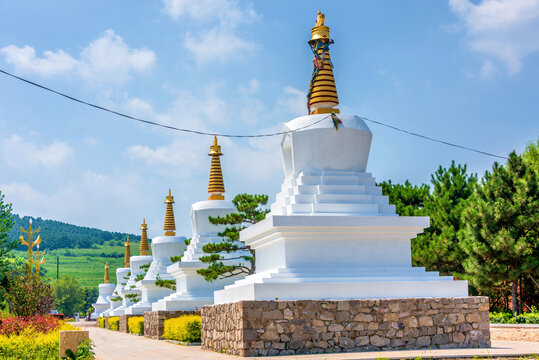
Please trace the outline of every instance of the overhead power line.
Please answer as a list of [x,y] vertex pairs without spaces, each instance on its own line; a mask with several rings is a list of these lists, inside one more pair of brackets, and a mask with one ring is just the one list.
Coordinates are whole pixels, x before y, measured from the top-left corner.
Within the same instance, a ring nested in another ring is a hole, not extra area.
[[[91,103],[85,101],[47,87],[0,69],[0,73],[4,74],[39,88],[53,93],[73,101],[110,113],[132,120],[147,124],[182,132],[204,135],[225,137],[234,138],[250,138],[269,137],[282,135],[313,126],[331,116],[330,114],[312,123],[294,130],[263,134],[244,135],[238,134],[229,134],[213,132],[209,132],[177,127],[139,118],[113,110]],[[437,139],[406,130],[390,125],[364,117],[359,117],[364,120],[373,123],[390,128],[397,131],[401,132],[427,140],[485,155],[502,159],[509,159],[506,157],[497,155],[483,151],[460,145]]]

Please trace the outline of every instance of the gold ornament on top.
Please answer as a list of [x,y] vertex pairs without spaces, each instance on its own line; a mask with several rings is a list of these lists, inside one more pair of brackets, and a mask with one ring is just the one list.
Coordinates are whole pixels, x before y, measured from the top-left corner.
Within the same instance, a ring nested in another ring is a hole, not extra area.
[[173,209],[174,198],[171,194],[171,190],[169,189],[168,197],[167,195],[165,200],[166,206],[166,210],[164,228],[164,236],[175,236],[175,221]]
[[222,156],[221,148],[218,144],[217,138],[218,137],[214,136],[214,141],[212,146],[210,146],[210,151],[208,155],[212,157],[211,162],[209,182],[208,189],[209,196],[208,200],[223,200],[226,198],[224,196],[225,190],[220,160],[220,156]]
[[124,267],[130,268],[130,265],[131,249],[130,248],[131,242],[130,244],[129,236],[127,236],[127,239],[125,243],[125,247],[124,262]]
[[[32,264],[36,264],[36,274],[39,274],[39,266],[45,262],[44,256],[46,251],[41,252],[42,259],[39,260],[40,253],[39,252],[39,246],[41,243],[41,237],[39,234],[36,239],[37,240],[33,240],[34,235],[41,231],[40,225],[36,231],[32,227],[32,218],[29,221],[29,227],[27,231],[21,225],[20,231],[27,234],[27,241],[24,238],[22,234],[19,239],[22,244],[27,246],[28,250],[28,262],[27,266],[30,273],[32,269]],[[33,247],[37,245],[37,251],[35,259],[33,253]]]
[[314,108],[309,114],[318,114],[339,113],[339,109],[335,108],[339,103],[334,77],[332,64],[329,51],[329,46],[333,41],[330,36],[330,32],[329,27],[324,25],[325,21],[325,15],[318,11],[316,24],[312,29],[312,34],[311,38],[308,42],[315,54],[313,75],[309,89],[308,104],[309,109]]
[[149,247],[147,233],[148,226],[145,222],[145,219],[143,219],[143,223],[141,225],[140,229],[142,230],[141,239],[140,243],[139,250],[140,255],[149,255]]
[[104,283],[106,284],[110,283],[109,270],[109,268],[108,261],[105,266],[105,270]]

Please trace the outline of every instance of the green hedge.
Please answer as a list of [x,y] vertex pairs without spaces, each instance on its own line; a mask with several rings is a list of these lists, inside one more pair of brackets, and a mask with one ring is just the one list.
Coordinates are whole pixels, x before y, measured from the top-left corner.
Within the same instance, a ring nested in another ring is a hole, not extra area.
[[525,313],[515,316],[511,313],[495,312],[489,314],[489,321],[492,323],[518,324],[539,324],[539,312],[533,307],[531,312]]
[[138,316],[136,317],[132,317],[128,318],[128,328],[130,333],[141,335],[144,334],[144,317],[142,316]]
[[97,319],[98,325],[99,327],[104,328],[105,328],[105,319],[104,317],[100,317]]
[[169,319],[165,320],[164,325],[164,331],[163,338],[171,340],[175,340],[185,342],[193,342],[191,343],[201,342],[201,317],[198,315],[185,315],[177,318]]

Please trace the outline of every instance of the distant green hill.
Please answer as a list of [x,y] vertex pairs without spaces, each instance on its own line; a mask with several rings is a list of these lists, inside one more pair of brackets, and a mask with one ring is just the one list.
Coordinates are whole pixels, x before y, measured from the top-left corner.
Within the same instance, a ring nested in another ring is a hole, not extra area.
[[[41,267],[45,276],[52,280],[70,275],[76,276],[81,282],[83,286],[90,288],[97,288],[97,284],[103,283],[105,262],[109,264],[110,279],[112,283],[116,282],[115,270],[119,267],[123,267],[125,249],[124,244],[127,234],[131,242],[131,256],[139,255],[139,248],[140,236],[122,233],[105,231],[93,228],[83,227],[52,220],[46,220],[39,218],[32,218],[32,227],[36,229],[41,226],[40,234],[43,242],[40,246],[40,252],[46,249],[45,262]],[[14,213],[15,224],[9,235],[11,239],[18,239],[21,234],[20,228],[21,224],[24,229],[28,228],[30,217],[20,217]],[[27,259],[27,247],[21,245],[14,251],[14,255]],[[57,275],[57,257],[59,270]]]
[[[46,220],[39,218],[32,218],[32,226],[34,230],[41,226],[40,234],[43,239],[39,249],[45,249],[50,250],[66,248],[67,249],[96,249],[98,245],[122,245],[125,241],[128,234],[131,241],[140,241],[140,236],[125,233],[104,231],[99,229],[79,226],[53,220]],[[15,223],[9,235],[10,239],[17,240],[21,234],[20,226],[27,230],[29,223],[30,216],[21,217],[16,214],[13,216]],[[21,245],[16,250],[25,250],[25,247]]]

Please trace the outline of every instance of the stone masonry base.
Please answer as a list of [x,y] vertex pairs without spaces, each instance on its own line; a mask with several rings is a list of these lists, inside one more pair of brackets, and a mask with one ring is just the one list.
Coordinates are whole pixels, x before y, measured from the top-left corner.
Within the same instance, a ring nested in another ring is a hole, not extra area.
[[242,356],[262,356],[386,350],[407,349],[472,347],[490,347],[489,319],[488,314],[489,306],[488,297],[464,297],[460,298],[418,298],[357,300],[246,301],[202,307],[202,348]]
[[183,315],[200,314],[200,311],[163,311],[149,311],[144,313],[144,336],[149,338],[162,340],[164,331],[164,324],[165,320],[178,317]]

